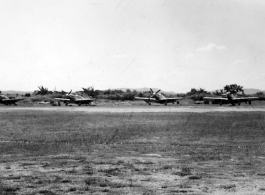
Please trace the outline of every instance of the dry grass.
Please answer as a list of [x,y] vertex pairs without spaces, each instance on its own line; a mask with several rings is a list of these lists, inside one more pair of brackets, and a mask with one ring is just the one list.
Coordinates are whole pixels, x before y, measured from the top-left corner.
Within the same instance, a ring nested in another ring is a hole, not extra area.
[[30,111],[22,112],[0,112],[0,155],[1,159],[0,168],[1,175],[0,190],[0,195],[9,194],[80,194],[84,193],[107,194],[171,194],[178,193],[193,194],[236,193],[263,194],[265,186],[262,182],[265,168],[265,128],[264,123],[265,113],[261,112],[203,113],[130,113],[126,114],[96,113],[76,113]]

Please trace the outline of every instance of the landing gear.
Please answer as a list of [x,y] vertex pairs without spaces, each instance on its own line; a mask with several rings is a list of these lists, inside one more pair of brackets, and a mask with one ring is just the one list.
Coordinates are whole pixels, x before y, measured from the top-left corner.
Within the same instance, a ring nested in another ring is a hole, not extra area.
[[222,102],[220,102],[220,106],[222,106]]
[[79,102],[78,106],[81,106],[81,102]]
[[151,105],[151,102],[147,103],[150,105]]
[[251,105],[251,101],[249,101],[249,105]]
[[167,102],[165,102],[165,106],[167,106]]
[[240,103],[242,102],[238,102],[238,105],[242,104]]

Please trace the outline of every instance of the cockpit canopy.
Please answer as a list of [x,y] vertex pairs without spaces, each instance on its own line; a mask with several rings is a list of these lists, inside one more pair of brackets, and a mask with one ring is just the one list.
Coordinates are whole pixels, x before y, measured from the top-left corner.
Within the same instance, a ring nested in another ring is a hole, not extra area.
[[75,94],[68,94],[69,97],[75,99],[85,99],[85,98],[79,95]]

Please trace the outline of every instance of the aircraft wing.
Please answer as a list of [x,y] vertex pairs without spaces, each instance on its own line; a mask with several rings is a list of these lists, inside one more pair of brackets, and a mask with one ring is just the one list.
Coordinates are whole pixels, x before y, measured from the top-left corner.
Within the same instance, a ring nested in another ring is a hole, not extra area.
[[19,98],[15,99],[3,99],[2,102],[11,103],[15,103],[19,101],[23,100],[23,98]]
[[228,98],[218,97],[203,97],[204,100],[223,100],[224,101],[228,100]]
[[136,100],[141,100],[148,101],[152,100],[150,101],[155,101],[157,99],[153,98],[139,97],[135,97]]
[[69,102],[70,100],[71,99],[63,98],[54,98],[57,100],[64,102]]
[[173,101],[176,100],[174,101],[184,99],[180,97],[181,98],[165,98],[168,100]]
[[91,99],[77,99],[74,101],[79,102],[91,102],[95,100]]
[[184,98],[168,98],[161,100],[169,103],[171,103],[169,102],[173,103],[179,100],[182,100]]
[[256,97],[241,97],[237,98],[233,98],[236,100],[247,101],[258,100],[262,100],[262,98]]

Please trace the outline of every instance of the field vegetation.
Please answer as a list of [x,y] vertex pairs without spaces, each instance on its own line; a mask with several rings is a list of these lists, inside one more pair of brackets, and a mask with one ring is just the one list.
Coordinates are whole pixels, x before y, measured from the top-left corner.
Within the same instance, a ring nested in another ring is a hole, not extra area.
[[[152,97],[150,91],[139,91],[127,89],[128,90],[122,89],[118,89],[98,90],[94,89],[91,85],[90,87],[84,88],[80,91],[73,92],[74,93],[82,96],[86,98],[92,98],[99,102],[102,101],[127,101],[131,102],[135,100],[135,97]],[[255,96],[261,98],[259,99],[264,101],[265,97],[263,92],[258,92],[252,95],[248,95],[244,94],[243,86],[242,86],[236,84],[226,85],[223,89],[210,92],[202,88],[197,89],[192,87],[191,90],[185,93],[178,93],[178,94],[170,92],[168,93],[161,93],[167,97],[183,97],[185,102],[190,101],[192,105],[196,101],[203,101],[203,97],[211,97],[220,96],[228,92],[239,92],[239,96]],[[19,103],[26,105],[32,105],[36,103],[43,102],[50,102],[54,106],[59,105],[56,102],[55,98],[67,98],[66,94],[72,93],[72,91],[68,92],[61,90],[62,91],[50,90],[43,86],[38,86],[38,90],[35,90],[32,94],[28,93],[22,95],[20,94],[6,94],[8,97],[13,98],[21,96],[25,99]]]
[[0,173],[0,195],[9,194],[47,194],[51,195],[72,194],[199,194],[263,194],[265,190],[265,127],[264,123],[265,113],[261,112],[203,113],[98,113],[36,111],[7,111],[0,113]]

